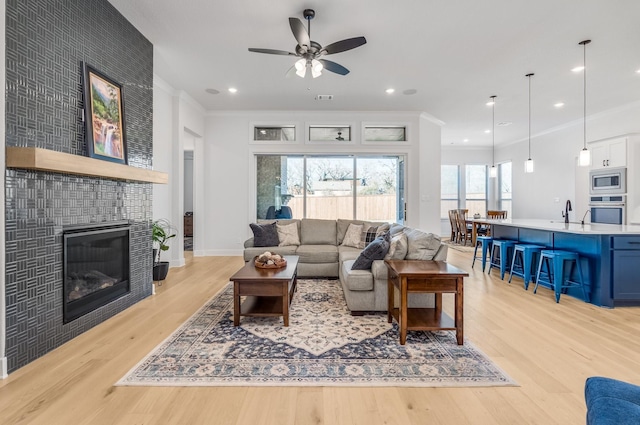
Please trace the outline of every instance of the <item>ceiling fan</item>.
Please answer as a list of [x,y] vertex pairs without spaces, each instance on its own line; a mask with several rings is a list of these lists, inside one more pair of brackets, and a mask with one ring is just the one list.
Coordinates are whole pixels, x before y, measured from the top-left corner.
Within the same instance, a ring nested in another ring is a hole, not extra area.
[[258,48],[248,48],[250,52],[270,54],[295,56],[300,58],[294,65],[297,75],[304,78],[308,67],[311,71],[313,78],[320,76],[323,69],[341,75],[347,75],[350,71],[343,66],[335,62],[328,60],[322,58],[323,56],[342,52],[356,48],[366,43],[365,37],[356,37],[342,40],[328,45],[324,47],[318,43],[310,39],[310,22],[315,16],[315,11],[312,9],[305,9],[303,15],[309,24],[306,29],[300,19],[292,17],[289,18],[289,23],[294,36],[298,43],[295,48],[295,53],[281,50]]

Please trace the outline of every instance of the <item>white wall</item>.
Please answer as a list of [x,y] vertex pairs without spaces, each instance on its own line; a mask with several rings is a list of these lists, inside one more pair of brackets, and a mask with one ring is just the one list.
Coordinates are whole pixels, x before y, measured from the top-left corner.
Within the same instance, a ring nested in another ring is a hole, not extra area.
[[[524,163],[528,154],[527,140],[496,148],[496,162],[511,160],[513,164],[513,218],[562,219],[561,213],[564,209],[566,200],[572,200],[573,212],[569,214],[571,221],[580,221],[588,208],[588,167],[580,167],[576,166],[578,153],[583,148],[583,120],[579,119],[574,122],[532,137],[531,146],[531,155],[536,167],[533,174],[524,174]],[[587,141],[594,141],[640,131],[640,101],[602,113],[587,118]]]
[[193,143],[187,139],[196,139],[204,135],[204,109],[183,92],[175,90],[160,78],[154,76],[153,166],[155,170],[169,173],[169,183],[165,185],[155,184],[153,188],[153,220],[164,218],[169,220],[177,230],[177,237],[171,240],[169,251],[163,254],[163,260],[170,262],[172,267],[185,265],[183,248],[184,228],[183,218],[184,214],[184,147]]
[[[195,240],[204,243],[193,255],[240,255],[245,240],[252,235],[248,224],[255,221],[256,200],[255,153],[280,153],[284,154],[329,153],[343,154],[362,153],[383,153],[406,154],[408,158],[407,171],[407,225],[433,231],[439,230],[439,194],[440,124],[426,116],[421,117],[418,113],[350,112],[276,112],[260,111],[256,112],[232,112],[210,113],[207,118],[203,154],[205,167],[203,178],[206,183],[203,194],[208,223],[219,223],[205,228],[196,228]],[[360,141],[360,129],[363,123],[405,123],[409,125],[408,132],[410,143],[390,147],[360,144],[326,146],[304,143],[304,136],[307,124],[350,124],[352,128],[352,140]],[[252,124],[270,124],[297,124],[297,143],[287,143],[266,145],[250,143]],[[196,192],[196,205],[199,196]]]

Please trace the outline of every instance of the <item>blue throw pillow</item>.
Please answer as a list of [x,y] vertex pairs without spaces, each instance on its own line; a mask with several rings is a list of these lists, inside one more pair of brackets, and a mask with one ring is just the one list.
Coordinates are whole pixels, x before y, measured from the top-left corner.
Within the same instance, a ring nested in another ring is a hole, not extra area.
[[390,246],[390,236],[389,232],[386,232],[378,237],[368,245],[364,249],[355,261],[352,267],[352,270],[369,270],[374,260],[383,260],[388,251]]
[[269,247],[278,246],[280,241],[278,235],[276,222],[269,224],[257,224],[251,223],[250,226],[253,232],[254,236],[254,247]]

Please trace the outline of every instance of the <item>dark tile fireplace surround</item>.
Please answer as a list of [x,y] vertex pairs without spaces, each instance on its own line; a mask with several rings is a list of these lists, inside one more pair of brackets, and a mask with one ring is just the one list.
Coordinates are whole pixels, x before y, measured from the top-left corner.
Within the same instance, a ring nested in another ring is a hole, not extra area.
[[[14,371],[150,295],[151,291],[151,254],[152,184],[11,168],[5,171],[6,183],[6,315],[7,325],[6,346],[9,372]],[[6,0],[6,146],[43,148],[85,157],[87,151],[84,141],[81,62],[85,61],[122,84],[129,166],[150,169],[152,165],[153,46],[105,0]],[[118,222],[129,222],[129,293],[121,294],[104,306],[64,324],[63,316],[63,231],[70,226]]]

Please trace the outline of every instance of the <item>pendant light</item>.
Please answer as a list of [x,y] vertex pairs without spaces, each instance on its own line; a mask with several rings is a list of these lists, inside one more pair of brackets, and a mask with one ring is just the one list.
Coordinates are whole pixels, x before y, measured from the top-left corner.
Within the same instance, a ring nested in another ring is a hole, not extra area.
[[489,104],[491,104],[492,108],[492,167],[490,168],[489,177],[492,178],[497,178],[497,169],[495,166],[495,98],[498,97],[494,95],[490,96],[490,100]]
[[586,66],[586,45],[592,41],[590,40],[584,40],[578,44],[583,46],[583,74],[584,110],[584,123],[583,134],[584,138],[583,149],[580,151],[578,165],[581,166],[589,166],[591,163],[591,155],[590,151],[586,148],[586,75],[587,71]]
[[524,164],[524,169],[525,173],[534,173],[534,163],[531,157],[531,78],[535,73],[530,73],[525,76],[528,78],[528,96],[529,98],[528,113],[528,158]]

